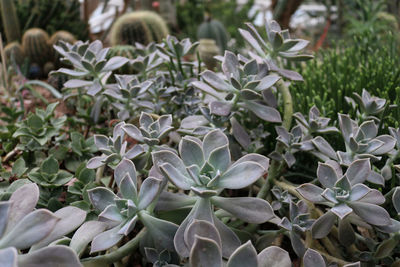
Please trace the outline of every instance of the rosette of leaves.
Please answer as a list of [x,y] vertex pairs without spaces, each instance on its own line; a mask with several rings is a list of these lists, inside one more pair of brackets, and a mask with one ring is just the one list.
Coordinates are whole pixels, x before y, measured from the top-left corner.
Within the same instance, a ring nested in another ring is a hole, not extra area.
[[190,136],[183,137],[179,144],[179,156],[173,152],[168,150],[153,152],[153,163],[175,186],[183,190],[191,190],[194,194],[193,198],[181,196],[179,202],[173,201],[177,196],[171,193],[165,192],[161,195],[157,210],[172,210],[184,206],[193,205],[192,209],[180,226],[174,238],[175,249],[181,257],[189,257],[191,245],[187,238],[194,238],[187,233],[190,225],[194,220],[204,220],[217,227],[222,243],[222,254],[228,258],[241,243],[232,230],[220,221],[214,214],[213,210],[215,206],[232,214],[232,216],[249,223],[264,223],[275,216],[269,203],[261,199],[249,197],[226,198],[218,196],[224,189],[240,189],[250,185],[267,172],[269,161],[266,157],[256,154],[247,154],[232,164],[228,139],[221,130],[213,130],[204,136],[203,140]]
[[284,205],[285,204],[290,204],[294,198],[287,190],[283,191],[282,190],[280,187],[274,186],[271,190],[272,193],[276,200],[272,201],[271,206],[272,206],[274,210],[280,210]]
[[[196,220],[192,222],[187,231],[188,241],[191,245],[189,264],[194,267],[207,266],[220,267],[224,266],[229,267],[237,267],[241,266],[252,267],[291,267],[292,265],[288,252],[277,246],[271,246],[264,249],[258,254],[251,241],[248,241],[244,244],[237,247],[229,257],[225,257],[223,254],[223,243],[217,229],[214,225],[207,221],[201,220]],[[228,259],[227,261],[223,260],[223,257]],[[191,234],[193,237],[189,238]]]
[[90,203],[87,191],[97,186],[95,182],[95,171],[91,169],[86,169],[86,163],[82,163],[77,169],[75,173],[75,179],[69,183],[68,190],[69,194],[67,198],[71,206],[75,206],[80,208],[86,211],[90,211]]
[[125,236],[132,232],[136,224],[136,222],[140,220],[146,228],[148,233],[153,241],[151,245],[157,248],[173,251],[174,247],[172,241],[178,226],[172,223],[153,217],[151,213],[146,210],[159,195],[162,182],[163,181],[154,177],[149,177],[144,180],[140,187],[140,192],[138,192],[137,176],[135,165],[128,159],[123,159],[117,166],[114,171],[114,178],[118,188],[118,194],[114,194],[110,189],[102,187],[95,188],[88,191],[90,200],[95,209],[99,212],[99,221],[106,223],[108,230],[95,236],[91,244],[91,253],[102,251],[107,249],[115,245]]
[[65,148],[68,151],[72,151],[65,156],[64,163],[66,169],[72,172],[75,172],[82,162],[90,159],[97,150],[94,141],[94,137],[85,138],[81,133],[77,132],[71,132],[70,135],[70,142],[68,142]]
[[60,187],[69,182],[73,178],[72,174],[64,170],[60,170],[58,161],[52,156],[50,156],[42,162],[41,166],[31,170],[28,175],[29,179],[39,185],[43,187],[50,188],[55,188]]
[[342,135],[343,136],[346,148],[346,152],[338,151],[337,154],[340,163],[344,165],[348,165],[355,160],[361,158],[369,158],[374,161],[377,161],[381,159],[380,155],[383,155],[389,152],[394,148],[396,141],[391,135],[378,135],[378,127],[373,120],[363,122],[360,126],[346,114],[339,114],[339,124]]
[[20,123],[16,124],[19,128],[13,133],[13,138],[20,138],[20,144],[16,147],[21,150],[27,150],[31,151],[36,150],[43,150],[44,146],[49,143],[52,138],[59,135],[60,131],[63,126],[66,119],[65,115],[61,117],[57,118],[54,117],[54,111],[59,102],[48,104],[46,110],[44,110],[37,108],[35,112],[30,114],[27,118]]
[[354,101],[352,98],[346,97],[345,98],[347,102],[351,104],[354,109],[357,103],[359,108],[361,112],[361,113],[357,110],[358,115],[360,116],[361,120],[368,120],[372,119],[379,122],[379,119],[375,116],[379,116],[384,110],[387,102],[386,99],[380,98],[375,96],[371,96],[369,92],[364,89],[363,88],[361,95],[361,96],[357,93],[353,93],[354,97]]
[[308,118],[305,118],[305,116],[299,112],[298,112],[292,115],[296,120],[297,124],[301,127],[303,132],[306,136],[314,134],[322,134],[336,132],[340,132],[337,128],[333,126],[329,126],[330,119],[321,116],[320,113],[319,109],[315,106],[313,106],[310,110],[308,116]]
[[305,253],[306,249],[302,240],[302,234],[309,230],[315,220],[310,219],[310,215],[308,211],[308,207],[304,201],[300,201],[297,203],[291,201],[289,211],[289,218],[285,217],[280,222],[279,226],[283,228],[289,232],[289,236],[292,246],[292,247],[295,252],[299,257],[303,257],[304,253]]
[[277,66],[279,60],[294,61],[305,61],[313,58],[313,55],[302,54],[302,52],[308,44],[309,41],[301,39],[293,39],[291,38],[288,30],[282,30],[278,23],[273,20],[265,22],[265,27],[267,39],[265,41],[260,35],[254,25],[250,23],[246,23],[248,30],[239,29],[240,33],[252,48],[253,47],[257,54],[250,52],[250,55],[255,58],[260,62],[267,62],[271,70],[277,72],[284,77],[293,80],[303,80],[302,76],[298,73],[293,71],[282,69]]
[[[65,207],[53,213],[45,209],[34,209],[39,198],[39,190],[36,184],[31,183],[23,186],[18,189],[13,193],[8,201],[0,202],[0,266],[8,266],[19,267],[36,265],[52,267],[56,263],[65,266],[82,266],[77,256],[74,251],[66,246],[59,245],[64,236],[71,232],[84,222],[87,213],[75,207]],[[29,252],[25,251],[30,248]]]
[[241,64],[237,56],[231,52],[225,51],[222,63],[223,76],[208,70],[204,71],[201,75],[202,81],[197,81],[193,82],[194,86],[206,94],[215,98],[215,100],[209,100],[210,113],[220,116],[228,116],[235,111],[245,110],[250,111],[263,120],[270,122],[281,122],[281,117],[279,111],[267,104],[276,102],[274,96],[269,90],[281,77],[274,74],[269,74],[268,67],[264,64],[258,64],[254,59],[246,62],[245,65]]
[[302,143],[302,139],[303,135],[302,130],[300,126],[294,126],[289,133],[283,126],[276,126],[275,129],[278,135],[279,136],[275,139],[284,146],[284,153],[279,153],[278,151],[274,151],[269,155],[272,159],[280,161],[284,160],[289,168],[294,165],[296,161],[294,154],[299,151],[303,149],[305,150],[308,147]]
[[[318,251],[308,248],[303,258],[303,263],[304,267],[314,267],[316,266],[321,267],[325,267],[330,266],[332,265],[327,265],[324,259]],[[360,262],[354,262],[356,263],[352,263],[343,265],[343,267],[361,267]]]
[[136,76],[130,75],[114,75],[117,82],[116,86],[106,89],[103,94],[111,98],[111,103],[118,111],[117,115],[120,120],[126,120],[133,117],[142,110],[149,111],[153,111],[153,103],[144,99],[147,91],[153,82],[148,80],[140,83]]
[[64,60],[69,61],[72,65],[74,69],[61,68],[53,73],[59,73],[68,75],[74,78],[68,81],[64,84],[64,88],[85,88],[88,95],[95,96],[104,90],[104,85],[111,74],[113,70],[115,70],[127,63],[129,59],[117,56],[107,60],[106,58],[109,48],[103,48],[102,43],[98,40],[91,43],[78,41],[74,44],[71,44],[61,41],[53,47],[63,56]]
[[133,159],[139,156],[145,152],[143,146],[139,144],[135,145],[127,150],[128,143],[125,139],[125,132],[122,128],[126,125],[125,122],[120,122],[113,128],[113,137],[108,137],[104,135],[94,135],[94,140],[95,144],[98,149],[102,154],[101,156],[97,156],[90,159],[87,164],[87,169],[96,169],[105,165],[110,165],[108,166],[114,167],[124,158],[129,159]]
[[[331,208],[317,219],[312,226],[311,230],[313,238],[322,238],[329,234],[332,227],[339,217],[339,240],[344,245],[351,245],[355,240],[355,234],[350,222],[359,225],[365,225],[365,223],[376,226],[387,226],[391,224],[390,216],[386,210],[378,205],[385,203],[385,198],[378,190],[370,188],[362,183],[380,175],[371,170],[369,159],[355,160],[348,168],[344,176],[340,167],[336,162],[320,163],[317,170],[317,176],[318,180],[325,189],[309,183],[304,184],[295,189],[305,198],[312,202],[329,206]],[[383,181],[383,176],[379,178]]]

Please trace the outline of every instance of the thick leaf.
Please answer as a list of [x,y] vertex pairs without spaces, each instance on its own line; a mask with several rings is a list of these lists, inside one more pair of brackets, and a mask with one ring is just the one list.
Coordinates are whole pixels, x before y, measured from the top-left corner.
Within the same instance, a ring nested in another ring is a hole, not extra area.
[[235,78],[236,80],[240,80],[239,67],[239,63],[237,58],[235,54],[229,51],[225,51],[224,59],[221,66],[223,71],[225,75],[228,79],[231,77]]
[[332,212],[336,215],[342,220],[347,216],[352,213],[353,210],[347,205],[345,203],[341,203],[341,204],[335,206],[331,208],[331,212]]
[[0,202],[0,237],[1,237],[6,228],[7,224],[8,218],[9,209],[12,203],[8,201],[4,201]]
[[209,70],[205,70],[201,75],[201,76],[204,80],[206,82],[210,85],[217,90],[224,91],[229,91],[229,86],[228,84],[224,82],[225,81],[218,76],[218,75],[213,72]]
[[127,159],[122,159],[115,169],[114,172],[114,178],[118,186],[119,185],[120,185],[122,179],[128,174],[132,181],[135,186],[137,185],[137,180],[136,169],[134,164],[131,160]]
[[326,266],[325,262],[323,258],[318,252],[314,250],[309,248],[306,252],[303,258],[303,261],[304,267],[324,267]]
[[264,105],[254,101],[244,101],[244,106],[251,111],[257,116],[262,119],[269,122],[279,123],[282,122],[281,116],[279,112],[275,109],[271,107]]
[[227,267],[244,267],[242,266],[251,267],[258,267],[257,252],[251,243],[251,241],[247,241],[246,243],[241,246],[237,249],[235,251],[231,256],[227,264]]
[[241,245],[241,241],[240,240],[232,229],[222,222],[215,216],[213,216],[214,218],[214,224],[218,231],[220,235],[222,243],[222,254],[224,258],[229,258],[234,251]]
[[346,172],[346,176],[347,176],[352,186],[358,183],[363,183],[368,177],[371,170],[370,160],[368,159],[360,159],[355,161],[351,164]]
[[179,153],[182,158],[182,159],[186,166],[196,165],[200,167],[204,164],[204,158],[203,151],[201,145],[202,144],[198,142],[192,137],[187,136],[182,138],[179,144]]
[[193,186],[195,185],[193,181],[189,178],[185,176],[177,169],[169,163],[165,163],[160,166],[159,166],[163,174],[167,176],[170,181],[178,187],[184,190],[188,190]]
[[116,56],[117,57],[112,57],[112,58],[108,60],[106,64],[102,70],[102,72],[112,71],[121,67],[129,61],[129,59],[124,57]]
[[250,197],[246,197],[226,198],[216,196],[211,198],[211,202],[216,206],[222,209],[227,211],[236,217],[246,222],[251,223],[260,224],[272,219],[275,215],[272,208],[268,202],[262,199]]
[[96,169],[104,165],[105,164],[104,161],[106,158],[106,156],[102,155],[104,156],[98,156],[91,158],[88,162],[86,167],[89,169]]
[[38,243],[32,246],[31,250],[36,250],[45,246],[56,240],[61,237],[68,234],[80,226],[85,220],[86,216],[86,212],[81,209],[72,206],[68,206],[58,210],[53,214],[60,219],[56,224],[52,231],[43,239]]
[[311,232],[314,239],[319,239],[323,238],[328,235],[333,226],[336,221],[336,217],[334,213],[330,212],[327,212],[316,220],[313,224],[311,228]]
[[96,221],[87,221],[76,231],[72,238],[69,246],[79,255],[81,255],[84,251],[87,246],[92,240],[93,238],[102,232],[107,228],[107,224],[102,222]]
[[243,127],[244,126],[240,125],[238,121],[233,117],[232,116],[231,121],[232,131],[233,135],[238,143],[245,149],[247,149],[249,146],[251,142],[251,139],[249,135]]
[[323,189],[319,187],[309,183],[306,183],[296,188],[296,191],[301,194],[304,198],[312,202],[324,202],[325,200],[321,195],[324,191]]
[[271,246],[261,251],[257,258],[258,258],[258,263],[259,263],[258,267],[291,267],[292,265],[288,252],[279,247],[273,246]]
[[5,233],[9,232],[20,220],[34,209],[39,199],[39,189],[37,185],[33,183],[27,184],[17,189],[11,196],[9,200],[11,204],[8,213],[8,220],[7,227]]
[[193,221],[186,229],[184,235],[184,241],[188,248],[192,248],[195,242],[196,237],[208,238],[214,241],[219,245],[217,246],[221,246],[221,239],[219,234],[218,231],[213,224],[207,221],[203,220],[193,220]]
[[139,202],[138,206],[139,210],[145,209],[147,206],[151,204],[158,195],[159,193],[162,180],[153,177],[149,177],[144,180],[144,181],[141,186],[139,194]]
[[203,148],[205,159],[208,160],[211,153],[213,151],[217,148],[230,144],[227,137],[221,130],[217,129],[206,134],[203,140]]
[[106,207],[110,205],[115,204],[115,199],[117,196],[110,190],[104,187],[98,187],[87,191],[89,192],[88,193],[90,201],[95,208],[99,211],[103,211]]
[[82,266],[75,252],[70,248],[66,246],[56,245],[54,246],[46,247],[31,253],[27,254],[20,255],[18,258],[18,267],[31,267],[35,266],[48,267],[55,267],[53,266],[62,267],[80,267]]
[[400,187],[396,187],[396,188],[393,194],[392,199],[393,205],[395,208],[398,214],[399,212],[400,214]]
[[136,186],[133,182],[129,174],[126,174],[126,175],[121,181],[119,185],[119,190],[122,195],[123,198],[128,199],[129,199],[135,202],[137,199],[137,190]]
[[210,154],[208,161],[214,168],[215,170],[219,170],[222,173],[226,171],[231,164],[231,158],[230,151],[228,145],[226,145],[212,151]]
[[190,255],[190,266],[195,267],[222,267],[222,260],[221,249],[216,242],[210,239],[201,237],[197,237],[195,242],[191,250]]
[[354,243],[356,239],[356,236],[354,230],[351,225],[349,220],[348,219],[344,219],[339,221],[339,228],[338,226],[339,234],[339,240],[341,244],[347,247],[348,247]]
[[396,247],[398,245],[399,241],[393,238],[388,238],[390,239],[383,240],[379,245],[374,255],[375,258],[380,259],[391,256],[393,252],[393,251]]
[[317,170],[317,176],[320,183],[326,188],[332,188],[335,184],[337,182],[338,178],[337,174],[335,170],[331,165],[319,162]]
[[212,180],[210,183],[213,182],[217,187],[222,188],[235,189],[239,189],[243,188],[252,184],[265,173],[264,167],[258,163],[246,161],[247,162],[242,162],[230,168],[215,181]]
[[259,84],[254,90],[258,91],[262,91],[267,89],[271,87],[273,85],[279,80],[282,78],[278,75],[276,75],[272,74],[272,75],[265,76],[260,82]]
[[361,202],[353,202],[348,205],[353,209],[355,213],[359,216],[366,222],[370,224],[379,226],[383,226],[391,224],[390,217],[390,216],[387,211],[383,208],[379,206],[372,204]]
[[117,244],[123,237],[124,235],[118,233],[122,226],[122,224],[111,229],[101,233],[95,236],[91,244],[91,249],[90,254],[97,252],[106,250]]
[[0,243],[0,248],[12,246],[18,249],[26,249],[30,247],[41,240],[45,237],[52,231],[56,224],[60,219],[55,216],[54,214],[47,210],[43,209],[39,209],[32,212],[27,215],[23,218],[13,227],[11,231],[7,233],[1,238]]
[[258,163],[267,171],[269,167],[269,159],[266,157],[262,155],[254,153],[250,153],[242,157],[232,164],[232,167],[235,166],[240,163],[245,162],[254,162]]
[[214,114],[220,116],[224,116],[224,117],[229,115],[232,109],[232,105],[230,102],[222,101],[214,101],[209,104],[210,112],[212,114]]

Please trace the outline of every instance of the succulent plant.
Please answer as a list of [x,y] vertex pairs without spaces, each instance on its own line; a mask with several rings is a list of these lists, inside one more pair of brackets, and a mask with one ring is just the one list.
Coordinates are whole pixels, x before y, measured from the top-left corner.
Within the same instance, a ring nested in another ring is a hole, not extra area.
[[66,115],[58,118],[54,118],[53,115],[55,109],[58,104],[58,102],[47,105],[46,111],[38,108],[34,114],[31,113],[28,117],[19,124],[19,128],[13,133],[13,138],[20,138],[20,143],[17,147],[22,150],[39,150],[51,140],[55,136],[59,135],[60,130],[66,120]]
[[8,43],[19,40],[21,36],[21,33],[19,24],[19,20],[16,12],[15,3],[12,1],[5,0],[1,0],[0,3],[0,8],[3,26],[5,31],[6,38]]
[[144,180],[140,188],[140,193],[138,189],[136,170],[133,162],[128,159],[123,159],[117,166],[114,171],[114,178],[119,190],[119,194],[117,195],[107,188],[99,187],[92,189],[88,191],[90,200],[95,209],[100,212],[99,217],[99,221],[106,223],[108,230],[94,237],[91,246],[91,253],[105,250],[115,245],[125,236],[132,232],[137,221],[140,220],[145,226],[154,242],[153,245],[159,248],[167,249],[173,251],[173,238],[178,226],[170,222],[161,220],[152,216],[146,209],[157,197],[160,191],[162,181],[154,177],[149,177]]
[[[115,56],[118,56],[127,58],[131,60],[134,60],[137,56],[136,52],[135,51],[135,47],[131,45],[117,45],[111,47],[107,56],[107,60]],[[115,74],[134,74],[138,72],[132,67],[131,62],[129,62],[120,68],[114,71]]]
[[314,238],[322,238],[328,235],[337,218],[339,218],[339,240],[345,245],[351,245],[355,240],[355,233],[349,222],[357,224],[365,222],[372,225],[381,226],[386,226],[391,224],[390,216],[385,209],[379,206],[385,202],[383,195],[377,189],[371,189],[363,183],[367,180],[380,175],[372,171],[369,159],[361,159],[353,162],[348,168],[344,176],[340,167],[336,162],[320,163],[317,170],[317,174],[318,180],[325,189],[309,183],[303,184],[296,189],[304,198],[312,202],[324,204],[331,207],[329,210],[316,220],[311,229]]
[[[39,188],[33,183],[22,186],[13,193],[8,201],[0,202],[0,212],[2,220],[0,222],[0,264],[3,266],[19,266],[19,267],[36,265],[47,266],[54,266],[54,262],[63,266],[81,266],[78,258],[74,251],[66,246],[58,245],[57,241],[81,225],[85,219],[86,213],[78,208],[72,207],[66,207],[54,213],[44,209],[40,209],[34,210],[39,197]],[[29,252],[24,254],[17,251],[19,250],[25,250],[30,248]],[[52,246],[46,246],[52,243]]]
[[39,168],[35,168],[30,171],[28,175],[29,179],[41,186],[49,188],[53,188],[62,186],[67,183],[73,178],[72,174],[66,171],[59,169],[59,164],[56,159],[52,155],[42,162]]
[[271,107],[267,104],[271,97],[264,99],[268,96],[267,91],[281,78],[278,75],[270,74],[266,65],[260,65],[254,60],[248,60],[243,66],[240,62],[237,56],[231,52],[226,51],[222,62],[222,69],[224,73],[224,78],[211,71],[207,70],[201,74],[203,81],[197,81],[193,82],[194,86],[206,94],[211,96],[216,99],[209,102],[210,113],[220,116],[228,116],[232,112],[242,109],[249,110],[261,119],[271,122],[281,122],[281,117],[279,113],[275,108]]
[[246,197],[226,198],[217,196],[225,189],[239,189],[250,185],[267,172],[269,162],[267,158],[257,154],[248,154],[232,164],[231,162],[228,139],[220,130],[213,130],[203,137],[203,141],[194,137],[187,136],[182,139],[179,145],[179,152],[180,156],[168,150],[153,152],[153,163],[174,185],[183,190],[190,190],[195,194],[194,205],[189,214],[181,224],[174,238],[175,248],[179,255],[189,257],[191,247],[186,242],[186,233],[190,224],[195,220],[205,220],[217,227],[222,239],[222,250],[225,257],[229,256],[240,245],[240,241],[233,232],[217,219],[213,213],[213,205],[225,210],[244,221],[252,223],[259,223],[267,221],[274,216],[272,209],[266,200]]
[[97,156],[90,159],[87,164],[87,168],[92,169],[96,169],[107,164],[107,165],[116,166],[123,158],[129,159],[133,159],[139,156],[145,152],[144,148],[139,144],[135,145],[127,151],[127,142],[125,139],[125,132],[123,127],[126,125],[124,122],[120,122],[114,127],[113,132],[113,136],[109,137],[102,135],[94,135],[94,141],[96,146],[102,154],[101,156]]
[[[303,259],[303,263],[304,267],[308,267],[319,266],[324,267],[328,266],[323,258],[320,253],[315,250],[311,249],[307,249]],[[343,267],[357,267],[361,266],[359,261],[355,263],[352,263],[343,265]]]
[[373,119],[377,121],[379,121],[379,120],[376,116],[381,114],[384,110],[387,103],[385,99],[374,96],[371,96],[371,95],[367,90],[363,89],[362,92],[361,96],[357,93],[353,93],[354,97],[354,101],[352,98],[345,97],[347,101],[354,106],[357,103],[360,109],[361,113],[360,115],[362,119]]
[[330,133],[334,132],[338,132],[340,131],[336,128],[337,127],[329,126],[330,119],[329,118],[321,117],[319,109],[315,106],[314,106],[310,109],[307,120],[301,113],[298,112],[294,114],[293,115],[297,122],[301,127],[303,131],[303,132],[307,133],[304,135],[311,135],[315,133],[318,134]]
[[14,62],[18,65],[21,65],[24,61],[24,53],[22,47],[19,42],[15,41],[16,42],[12,42],[5,46],[4,51],[6,57],[9,63],[9,64]]
[[29,59],[31,63],[35,63],[42,67],[47,62],[50,60],[50,56],[49,37],[47,33],[43,30],[38,28],[33,28],[25,32],[22,38],[22,45],[24,53]]

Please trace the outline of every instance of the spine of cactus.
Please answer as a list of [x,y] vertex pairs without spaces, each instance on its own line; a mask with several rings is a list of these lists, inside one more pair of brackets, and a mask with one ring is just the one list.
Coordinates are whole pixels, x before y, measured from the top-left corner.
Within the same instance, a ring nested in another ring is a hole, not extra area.
[[47,33],[43,30],[38,28],[33,28],[25,32],[22,39],[22,44],[23,50],[25,54],[29,59],[31,63],[35,63],[39,65],[39,66],[43,66],[46,62],[48,62],[51,56],[50,52],[49,43],[49,37]]
[[147,11],[136,11],[124,15],[117,19],[112,28],[111,33],[111,43],[113,46],[118,45],[135,45],[136,42],[146,45],[153,41],[159,42],[168,35],[168,28],[164,20],[157,14],[153,12]]
[[228,35],[226,30],[223,24],[220,22],[216,20],[210,19],[212,18],[207,18],[199,27],[197,33],[197,37],[199,40],[202,39],[211,39],[215,40],[222,54],[223,54],[226,49],[227,49]]
[[17,65],[22,65],[22,64],[24,60],[24,55],[22,47],[19,42],[15,41],[10,43],[4,48],[5,55],[8,62],[12,62],[13,59]]
[[17,16],[16,11],[13,0],[0,0],[0,5],[2,21],[3,22],[6,38],[9,43],[20,39],[21,35],[18,17]]
[[[130,59],[134,59],[135,57],[135,49],[133,46],[129,45],[119,45],[117,46],[111,47],[107,55],[108,59],[113,57],[118,56],[124,57]],[[122,67],[113,72],[117,74],[134,74],[136,73],[132,65],[128,63],[129,64],[126,64]]]

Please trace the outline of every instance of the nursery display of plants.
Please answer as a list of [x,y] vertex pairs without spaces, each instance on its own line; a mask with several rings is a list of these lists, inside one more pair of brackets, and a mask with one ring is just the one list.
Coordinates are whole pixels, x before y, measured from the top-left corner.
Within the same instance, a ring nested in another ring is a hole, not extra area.
[[[107,47],[100,41],[77,41],[67,32],[59,33],[52,42],[44,30],[32,29],[25,32],[21,45],[14,43],[13,52],[2,50],[2,61],[9,56],[9,65],[20,71],[16,64],[29,55],[31,72],[50,63],[52,85],[39,81],[18,80],[2,65],[2,98],[0,124],[0,267],[49,266],[136,266],[251,267],[400,266],[400,135],[398,111],[399,71],[392,68],[380,71],[398,73],[390,76],[387,93],[380,94],[384,88],[358,88],[355,81],[343,95],[328,92],[317,97],[318,92],[329,89],[328,64],[305,51],[310,42],[292,36],[275,21],[269,20],[261,30],[251,23],[243,24],[237,34],[247,48],[236,54],[218,43],[214,65],[208,69],[201,59],[199,43],[170,36],[160,17],[150,17],[146,24],[139,19],[143,15],[127,16],[115,23],[111,31],[113,47]],[[40,56],[44,49],[55,59]],[[369,85],[367,78],[352,77]]]

